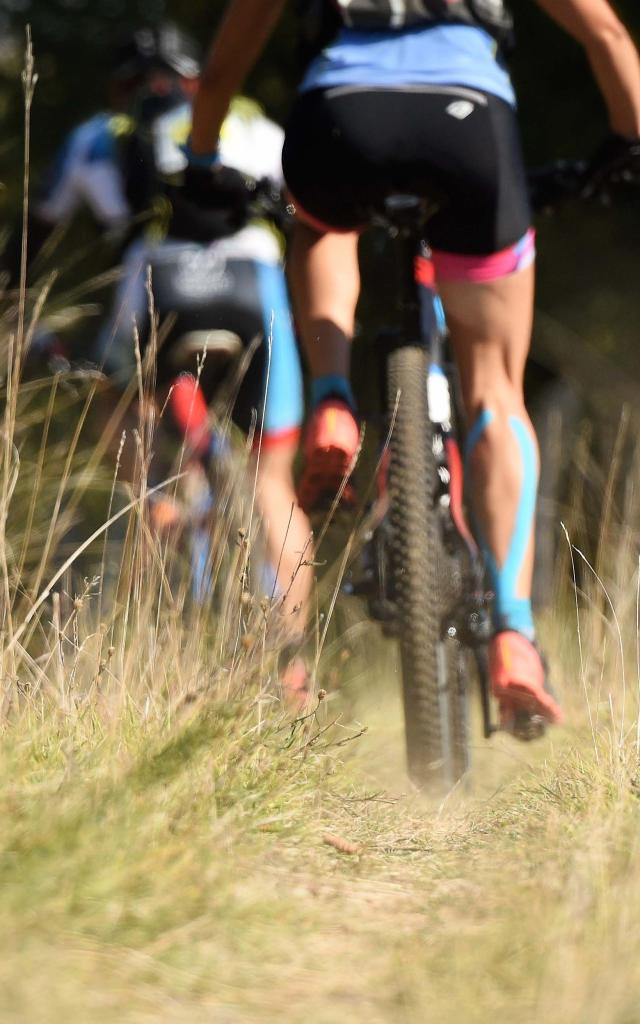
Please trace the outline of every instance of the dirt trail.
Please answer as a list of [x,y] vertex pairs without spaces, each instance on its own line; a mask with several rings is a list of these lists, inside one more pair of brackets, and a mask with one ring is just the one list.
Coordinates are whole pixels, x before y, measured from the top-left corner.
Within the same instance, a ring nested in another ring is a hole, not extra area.
[[312,749],[302,756],[284,748],[279,730],[258,742],[222,707],[170,734],[132,721],[116,736],[98,735],[85,719],[61,721],[13,735],[2,751],[0,802],[5,826],[2,842],[0,928],[0,1020],[5,1024],[196,1022],[330,1024],[346,1019],[381,1024],[491,1020],[502,1011],[521,1024],[635,1024],[640,1003],[640,911],[639,808],[633,775],[601,751],[597,764],[588,734],[563,733],[537,747],[522,748],[505,739],[477,752],[476,786],[434,807],[412,792],[404,777],[398,703],[381,689],[356,709],[369,732],[344,748]]

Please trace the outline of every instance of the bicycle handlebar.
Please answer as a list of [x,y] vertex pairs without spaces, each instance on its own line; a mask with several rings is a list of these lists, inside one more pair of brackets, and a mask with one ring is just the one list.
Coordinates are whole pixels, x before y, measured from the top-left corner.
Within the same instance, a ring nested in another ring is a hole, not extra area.
[[245,179],[246,190],[244,195],[236,193],[227,207],[223,202],[211,205],[186,196],[182,187],[169,182],[163,187],[170,204],[171,214],[167,230],[171,236],[205,244],[209,244],[217,240],[234,234],[253,218],[267,220],[282,230],[290,217],[279,187],[275,182],[265,178],[257,180]]
[[568,201],[575,199],[588,200],[596,199],[606,200],[610,198],[611,189],[627,184],[638,186],[640,182],[638,175],[624,172],[619,175],[599,176],[592,173],[589,163],[583,160],[559,160],[528,171],[528,177],[531,201],[534,210],[550,212]]

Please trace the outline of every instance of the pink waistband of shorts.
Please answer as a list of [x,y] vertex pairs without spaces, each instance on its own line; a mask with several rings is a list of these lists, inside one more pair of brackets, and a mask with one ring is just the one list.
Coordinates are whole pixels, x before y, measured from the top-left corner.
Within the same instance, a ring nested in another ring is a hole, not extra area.
[[436,278],[440,281],[467,281],[478,283],[493,281],[529,267],[536,259],[535,231],[532,227],[518,242],[496,253],[488,255],[463,255],[434,250],[433,257]]
[[[518,242],[498,252],[487,255],[464,255],[433,249],[432,257],[436,279],[442,281],[470,281],[476,283],[493,281],[529,267],[536,260],[535,230],[531,227]],[[295,197],[291,196],[299,219],[321,233],[329,232],[343,234],[362,231],[365,225],[355,228],[336,228],[321,221],[304,209]]]

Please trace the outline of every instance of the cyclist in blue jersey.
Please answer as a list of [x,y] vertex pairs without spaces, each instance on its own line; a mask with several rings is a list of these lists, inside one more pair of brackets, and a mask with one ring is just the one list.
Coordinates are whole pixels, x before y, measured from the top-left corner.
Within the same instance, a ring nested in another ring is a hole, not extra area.
[[[312,374],[312,410],[306,436],[301,500],[310,505],[322,490],[335,490],[359,442],[355,405],[349,382],[350,348],[360,284],[357,251],[358,235],[373,208],[391,191],[415,192],[438,199],[439,208],[429,227],[435,270],[459,369],[469,429],[467,451],[468,484],[495,594],[495,634],[490,647],[491,683],[506,723],[520,707],[556,723],[562,711],[546,690],[543,663],[537,648],[530,600],[534,553],[534,523],[539,459],[536,440],[523,398],[523,375],[532,329],[535,246],[511,83],[500,52],[510,25],[501,1],[429,0],[320,0],[320,20],[328,23],[328,43],[307,68],[287,131],[283,164],[299,218],[290,257],[294,304]],[[635,46],[607,0],[537,0],[540,7],[584,47],[608,111],[611,132],[594,158],[593,173],[636,166],[640,157],[640,64]],[[286,5],[286,0],[231,0],[212,48],[195,105],[191,142],[192,166],[187,191],[207,172],[212,190],[218,189],[218,135],[229,101],[258,56]]]
[[[110,312],[90,354],[120,389],[136,377],[134,329],[144,344],[150,328],[147,270],[152,263],[159,280],[167,267],[180,283],[181,314],[190,322],[251,349],[251,358],[234,390],[230,417],[245,434],[259,437],[260,457],[256,472],[256,499],[263,521],[268,559],[278,577],[275,592],[284,598],[285,634],[296,640],[304,630],[307,601],[311,586],[311,571],[302,557],[312,529],[296,502],[293,472],[303,415],[302,375],[282,261],[282,240],[269,224],[248,219],[248,181],[271,181],[276,191],[283,185],[281,160],[283,132],[253,101],[235,96],[223,124],[221,148],[236,193],[219,210],[220,238],[210,231],[214,218],[203,217],[201,211],[175,210],[167,227],[148,213],[166,184],[183,171],[186,161],[182,148],[191,127],[191,102],[200,69],[197,46],[175,26],[168,24],[156,29],[140,29],[115,52],[111,85],[122,111],[100,113],[75,129],[66,140],[36,196],[31,226],[32,258],[54,228],[66,222],[81,208],[88,208],[101,228],[119,231],[124,251],[120,278]],[[183,380],[174,390],[177,399],[184,395],[180,425],[203,434],[208,418]],[[178,518],[177,505],[162,494],[150,510],[153,524],[167,526]],[[124,453],[125,474],[137,457],[134,439],[129,437]],[[306,682],[298,665],[283,678],[297,688]],[[157,285],[155,305],[171,318],[176,308],[163,308]],[[105,414],[113,412],[113,395],[106,395]],[[189,368],[196,369],[196,355],[191,354]],[[166,213],[167,201],[157,204]]]

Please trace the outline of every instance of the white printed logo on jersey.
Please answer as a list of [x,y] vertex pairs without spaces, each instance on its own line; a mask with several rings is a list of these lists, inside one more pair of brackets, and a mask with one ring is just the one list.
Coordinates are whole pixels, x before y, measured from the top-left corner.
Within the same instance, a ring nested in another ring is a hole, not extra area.
[[200,299],[210,295],[219,295],[233,290],[234,279],[227,266],[227,262],[215,246],[191,248],[177,254],[174,285],[183,297],[190,299]]
[[446,112],[451,116],[459,120],[464,120],[473,113],[475,109],[475,105],[471,102],[467,100],[459,100],[453,102],[446,108]]

